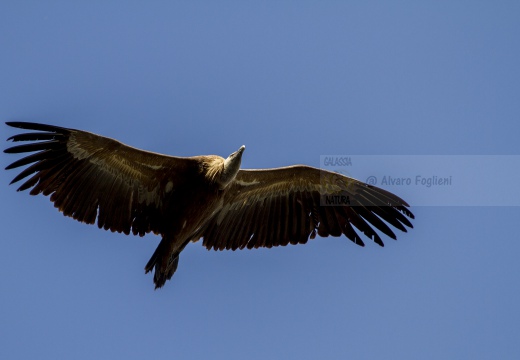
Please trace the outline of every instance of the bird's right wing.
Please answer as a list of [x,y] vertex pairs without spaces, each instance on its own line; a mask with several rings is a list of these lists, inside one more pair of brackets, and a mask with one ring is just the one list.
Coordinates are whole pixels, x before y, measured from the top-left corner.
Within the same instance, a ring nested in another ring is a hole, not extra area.
[[143,235],[148,232],[163,233],[166,225],[165,210],[171,198],[170,194],[184,181],[185,175],[196,168],[195,159],[168,156],[136,149],[109,138],[83,131],[42,124],[22,122],[8,122],[7,125],[18,128],[40,131],[15,135],[7,139],[15,142],[24,141],[31,141],[31,143],[11,147],[5,150],[6,153],[19,153],[36,152],[10,164],[6,169],[11,169],[32,164],[15,177],[11,183],[17,182],[31,175],[17,190],[21,191],[32,187],[30,195],[42,194],[51,195],[50,199],[63,214],[82,222],[92,224],[97,220],[98,227],[113,231]]

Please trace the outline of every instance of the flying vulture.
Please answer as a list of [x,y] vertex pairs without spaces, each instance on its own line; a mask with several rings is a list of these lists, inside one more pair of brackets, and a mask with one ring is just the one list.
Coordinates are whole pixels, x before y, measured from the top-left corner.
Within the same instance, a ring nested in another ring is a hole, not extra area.
[[31,188],[30,195],[50,195],[50,199],[62,213],[84,223],[97,224],[99,228],[141,236],[151,232],[161,236],[161,241],[145,267],[146,274],[154,269],[154,288],[161,288],[177,269],[180,254],[187,244],[203,239],[202,243],[207,249],[230,250],[303,244],[317,235],[321,237],[344,235],[358,245],[365,246],[355,228],[383,247],[383,242],[374,228],[394,239],[395,235],[390,226],[406,232],[406,227],[413,228],[409,220],[414,218],[405,201],[390,192],[337,173],[302,165],[268,169],[240,169],[244,145],[225,159],[216,155],[187,157],[169,156],[137,149],[112,139],[84,131],[36,123],[20,122],[6,122],[11,127],[37,131],[12,136],[7,140],[31,142],[6,149],[6,153],[33,153],[10,164],[6,170],[31,164],[13,179],[12,184],[29,177],[17,190],[21,191]]

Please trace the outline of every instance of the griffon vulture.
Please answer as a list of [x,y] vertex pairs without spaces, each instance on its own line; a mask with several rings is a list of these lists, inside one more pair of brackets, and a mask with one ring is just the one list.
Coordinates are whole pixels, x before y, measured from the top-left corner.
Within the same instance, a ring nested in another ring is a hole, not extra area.
[[150,231],[163,237],[145,268],[146,274],[154,269],[154,288],[161,288],[176,271],[180,254],[187,244],[203,238],[203,246],[214,250],[254,248],[303,244],[317,235],[321,237],[344,235],[358,245],[364,245],[354,227],[383,247],[383,242],[374,227],[391,238],[397,239],[389,225],[403,231],[412,226],[408,218],[414,218],[406,202],[394,194],[340,174],[302,165],[260,170],[240,169],[244,145],[225,159],[216,155],[187,157],[175,157],[136,149],[109,138],[78,130],[29,122],[7,122],[8,126],[37,131],[12,136],[8,139],[15,142],[26,141],[30,143],[7,148],[5,153],[21,153],[36,152],[8,165],[6,170],[32,164],[15,177],[11,183],[30,177],[17,190],[21,191],[31,188],[30,195],[49,195],[55,207],[65,215],[89,224],[97,222],[98,228],[142,236]]

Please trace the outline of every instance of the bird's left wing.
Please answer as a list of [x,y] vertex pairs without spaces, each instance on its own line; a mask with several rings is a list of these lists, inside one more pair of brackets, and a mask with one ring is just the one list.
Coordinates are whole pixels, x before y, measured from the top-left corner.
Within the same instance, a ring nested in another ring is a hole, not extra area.
[[305,243],[317,234],[322,237],[344,235],[357,244],[364,245],[353,226],[383,247],[383,243],[374,227],[393,239],[397,238],[388,225],[404,231],[412,225],[409,220],[414,218],[405,201],[389,192],[337,173],[306,166],[292,166],[282,168],[259,170],[240,170],[233,184],[225,193],[221,210],[213,216],[203,233],[203,245],[216,250],[284,246],[290,244]]

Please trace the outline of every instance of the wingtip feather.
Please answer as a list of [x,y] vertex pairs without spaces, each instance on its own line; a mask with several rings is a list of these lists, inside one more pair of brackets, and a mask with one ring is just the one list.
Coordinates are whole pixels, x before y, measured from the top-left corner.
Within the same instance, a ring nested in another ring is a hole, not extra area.
[[5,124],[12,127],[17,128],[28,130],[49,131],[56,132],[61,131],[65,131],[69,130],[69,129],[53,125],[44,124],[32,122],[12,121],[7,121],[9,122],[5,122]]

